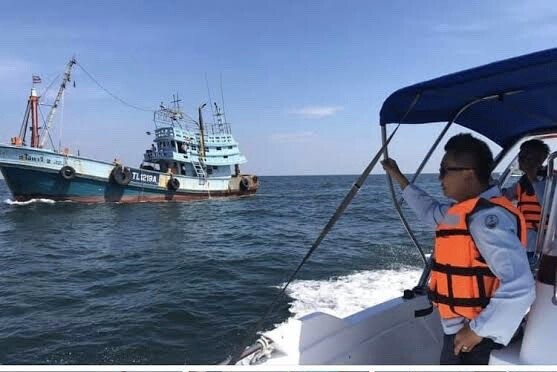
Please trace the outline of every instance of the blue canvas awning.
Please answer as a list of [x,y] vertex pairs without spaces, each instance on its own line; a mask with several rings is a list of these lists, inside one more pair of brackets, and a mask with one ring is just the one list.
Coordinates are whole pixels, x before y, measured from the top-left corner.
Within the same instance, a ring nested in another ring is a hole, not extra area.
[[[438,122],[446,122],[452,119],[457,112],[467,104],[478,98],[495,95],[501,95],[496,99],[491,99],[474,104],[463,112],[455,122],[483,135],[503,147],[510,145],[525,134],[549,131],[557,131],[557,48],[505,60],[448,75],[400,89],[389,96],[383,104],[380,114],[380,124],[398,123],[411,124]],[[412,109],[408,111],[418,95],[417,101]]]

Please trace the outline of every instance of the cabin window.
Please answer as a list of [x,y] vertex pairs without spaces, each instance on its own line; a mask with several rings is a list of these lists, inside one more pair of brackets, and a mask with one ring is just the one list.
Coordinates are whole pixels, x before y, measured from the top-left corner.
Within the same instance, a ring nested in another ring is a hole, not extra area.
[[210,166],[208,166],[207,169],[207,174],[212,174],[213,172],[213,168]]
[[222,147],[216,147],[216,150],[222,150]]
[[227,159],[229,157],[227,156],[223,156],[223,158]]
[[187,145],[183,142],[177,142],[178,146],[178,152],[181,153],[186,153],[187,151]]
[[174,174],[178,174],[178,168],[179,170],[178,163],[176,162],[172,162],[169,167],[170,169],[170,173]]
[[233,146],[228,146],[228,149],[233,149]]

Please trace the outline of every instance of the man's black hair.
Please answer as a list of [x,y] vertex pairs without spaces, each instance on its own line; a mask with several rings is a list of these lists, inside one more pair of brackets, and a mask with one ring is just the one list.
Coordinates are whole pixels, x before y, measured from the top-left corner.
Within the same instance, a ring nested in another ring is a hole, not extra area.
[[548,145],[542,141],[538,139],[532,139],[521,144],[520,149],[520,151],[530,152],[531,151],[539,152],[539,153],[544,155],[544,160],[549,154],[550,150]]
[[462,133],[451,137],[444,147],[445,151],[451,154],[456,161],[463,162],[465,166],[469,166],[474,169],[479,181],[483,184],[488,184],[493,166],[493,156],[491,150],[485,142],[475,137],[468,133]]

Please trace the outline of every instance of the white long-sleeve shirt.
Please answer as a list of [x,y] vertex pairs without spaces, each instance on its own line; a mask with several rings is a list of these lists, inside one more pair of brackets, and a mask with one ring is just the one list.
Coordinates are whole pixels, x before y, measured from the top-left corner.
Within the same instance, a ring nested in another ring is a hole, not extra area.
[[[534,281],[528,262],[525,250],[517,236],[517,226],[515,216],[503,208],[498,206],[483,209],[475,213],[470,217],[469,228],[470,233],[477,247],[490,269],[500,281],[500,285],[495,292],[488,305],[481,312],[476,319],[469,322],[471,328],[477,335],[489,338],[500,344],[507,345],[535,298]],[[458,223],[458,217],[447,213],[450,205],[440,203],[424,191],[413,185],[409,185],[403,191],[403,196],[407,203],[416,213],[421,220],[435,227],[438,223],[453,224]],[[467,320],[461,317],[441,320],[445,334],[455,334],[464,326]],[[494,186],[482,193],[480,197],[487,199],[501,195],[498,187]],[[498,221],[494,227],[492,221]]]

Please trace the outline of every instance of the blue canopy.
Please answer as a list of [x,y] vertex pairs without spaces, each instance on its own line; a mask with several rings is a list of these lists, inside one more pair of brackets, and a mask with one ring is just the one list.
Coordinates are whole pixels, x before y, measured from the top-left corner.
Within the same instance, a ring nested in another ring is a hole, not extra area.
[[461,114],[455,122],[481,134],[503,147],[507,147],[526,134],[557,130],[557,48],[505,60],[448,75],[400,89],[389,96],[383,104],[380,114],[380,124],[398,123],[413,124],[437,122],[446,122],[454,118],[455,114],[470,102],[483,97],[497,95],[498,98],[485,100],[472,105]]

